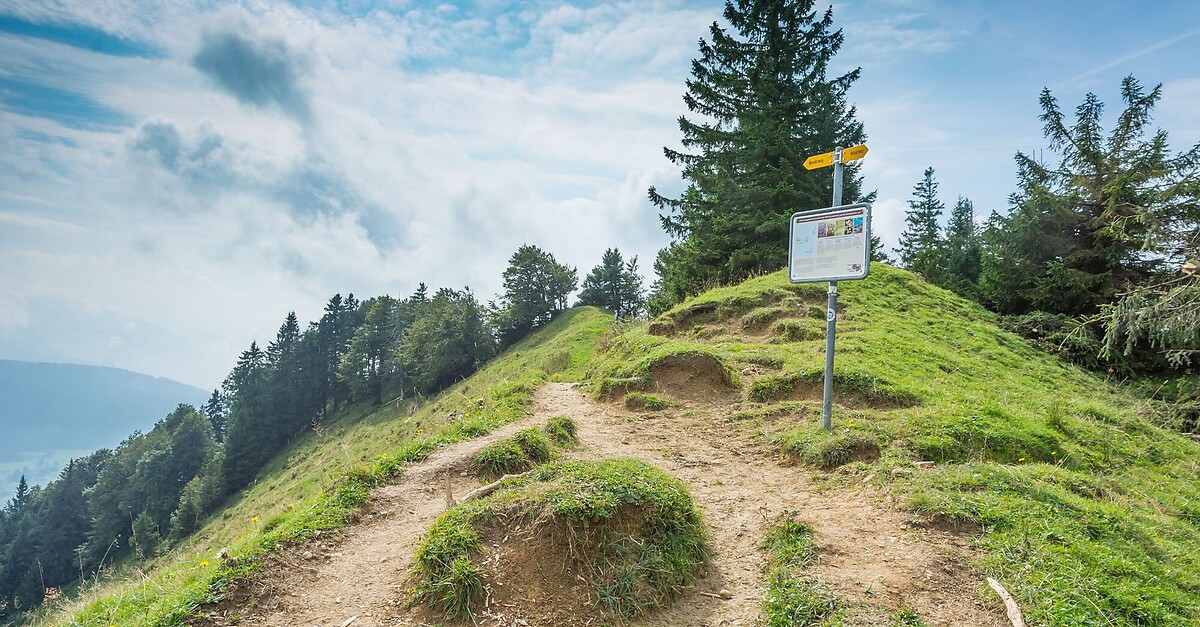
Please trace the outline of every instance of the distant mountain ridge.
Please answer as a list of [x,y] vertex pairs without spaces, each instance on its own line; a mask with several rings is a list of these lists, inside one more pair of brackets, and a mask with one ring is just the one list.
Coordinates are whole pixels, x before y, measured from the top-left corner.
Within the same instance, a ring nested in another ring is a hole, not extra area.
[[107,447],[114,447],[136,430],[147,431],[182,402],[198,407],[204,403],[211,392],[171,380],[104,366],[0,360],[0,440],[0,502],[7,499],[22,471],[28,470],[30,484],[42,484],[55,477],[65,460],[57,459]]

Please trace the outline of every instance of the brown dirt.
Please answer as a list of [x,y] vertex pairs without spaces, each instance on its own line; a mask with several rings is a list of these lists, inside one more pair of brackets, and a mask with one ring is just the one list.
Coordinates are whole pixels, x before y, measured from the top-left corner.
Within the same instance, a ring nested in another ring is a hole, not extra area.
[[675,399],[707,402],[736,401],[736,395],[730,393],[733,388],[728,374],[716,358],[700,354],[669,355],[652,367],[648,391],[668,394]]
[[[889,614],[904,605],[917,610],[929,626],[1006,626],[1002,606],[986,592],[986,585],[964,565],[973,558],[969,538],[919,522],[892,507],[892,497],[865,482],[845,488],[846,478],[789,466],[754,441],[754,435],[728,423],[724,405],[679,400],[667,411],[645,416],[587,398],[567,384],[548,384],[536,393],[533,415],[486,437],[439,450],[426,461],[413,465],[396,483],[377,490],[359,522],[335,537],[327,536],[284,552],[254,581],[242,584],[225,604],[204,608],[210,615],[192,625],[383,627],[424,625],[441,622],[421,608],[404,609],[406,579],[418,541],[434,518],[445,509],[445,482],[449,474],[453,493],[460,496],[479,484],[466,473],[474,454],[485,446],[555,415],[567,415],[578,421],[580,448],[569,456],[584,459],[633,457],[657,466],[688,484],[709,526],[710,563],[694,587],[680,596],[671,608],[631,623],[634,627],[752,626],[759,618],[767,559],[759,546],[769,522],[786,509],[813,525],[819,553],[813,570],[850,610],[848,626],[890,625]],[[489,537],[491,605],[479,618],[479,625],[582,626],[615,622],[586,605],[587,589],[562,577],[554,540],[516,528]],[[499,572],[517,573],[502,580]]]

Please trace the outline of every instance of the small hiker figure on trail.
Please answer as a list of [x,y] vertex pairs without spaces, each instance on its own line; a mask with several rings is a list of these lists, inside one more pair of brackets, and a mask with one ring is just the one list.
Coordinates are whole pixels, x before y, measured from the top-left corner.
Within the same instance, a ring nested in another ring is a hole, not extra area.
[[615,313],[615,321],[618,322],[624,321],[627,315],[627,310],[623,307],[619,307]]

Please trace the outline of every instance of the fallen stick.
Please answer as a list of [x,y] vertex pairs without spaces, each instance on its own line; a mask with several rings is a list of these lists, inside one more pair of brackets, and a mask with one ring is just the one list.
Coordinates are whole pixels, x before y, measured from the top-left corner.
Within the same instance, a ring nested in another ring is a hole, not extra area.
[[506,480],[523,477],[529,475],[531,471],[517,474],[506,474],[498,480],[489,484],[480,487],[470,492],[464,496],[457,502],[463,503],[486,496],[497,490],[500,486],[502,482]]
[[1013,598],[1003,586],[996,580],[990,577],[986,579],[990,586],[1001,598],[1006,606],[1008,618],[1014,627],[1026,627],[1021,610]]

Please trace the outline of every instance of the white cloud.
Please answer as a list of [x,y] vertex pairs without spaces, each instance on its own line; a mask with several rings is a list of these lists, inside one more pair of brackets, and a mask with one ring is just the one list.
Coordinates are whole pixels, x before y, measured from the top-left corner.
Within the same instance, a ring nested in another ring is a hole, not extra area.
[[[304,8],[276,0],[224,4],[167,2],[10,0],[4,10],[34,21],[88,25],[150,46],[157,54],[119,58],[44,40],[0,33],[2,76],[76,93],[129,119],[122,127],[78,128],[47,117],[7,111],[0,118],[0,317],[29,331],[25,335],[0,334],[0,355],[38,358],[38,338],[47,358],[108,363],[212,387],[251,340],[269,341],[290,308],[303,320],[315,319],[332,293],[408,295],[422,281],[433,287],[470,285],[484,301],[496,295],[506,260],[521,243],[537,244],[586,274],[609,246],[638,257],[649,275],[655,252],[667,242],[645,191],[652,184],[671,194],[681,186],[678,169],[662,156],[663,145],[677,146],[681,97],[697,41],[720,16],[721,5],[672,1],[603,3],[589,7],[484,1],[465,7],[404,1]],[[959,194],[972,197],[982,214],[1000,207],[1012,184],[1011,153],[1040,147],[1035,88],[1016,105],[981,81],[944,86],[902,81],[906,69],[979,51],[963,43],[977,7],[946,13],[944,3],[839,2],[834,16],[848,40],[836,63],[873,67],[852,90],[872,150],[863,163],[867,189],[879,189],[874,228],[892,246],[902,230],[905,201],[925,166],[935,165],[947,205]],[[228,66],[193,63],[215,34],[236,34],[241,52],[284,51],[297,59],[275,94],[240,90]],[[1178,146],[1196,136],[1195,80],[1168,81],[1160,113]]]
[[874,68],[891,66],[922,57],[947,52],[963,44],[968,34],[968,28],[952,23],[952,18],[943,11],[927,2],[890,3],[896,6],[881,10],[880,3],[847,2],[836,5],[834,9],[834,27],[843,29],[846,42],[836,63]]
[[[470,285],[484,301],[500,290],[500,271],[519,244],[537,244],[586,274],[608,246],[641,257],[644,271],[665,239],[644,193],[650,183],[668,184],[679,174],[661,155],[661,146],[677,142],[674,118],[684,109],[680,97],[694,43],[715,12],[638,4],[605,5],[576,14],[530,9],[491,22],[444,7],[339,15],[269,2],[205,12],[157,7],[120,27],[81,7],[49,5],[42,12],[154,42],[169,53],[164,58],[110,58],[69,47],[0,39],[35,74],[47,68],[60,69],[64,88],[81,76],[87,95],[130,116],[137,124],[119,132],[73,130],[35,118],[6,120],[0,129],[6,145],[21,145],[27,176],[1,176],[0,218],[39,232],[37,238],[0,243],[16,271],[4,286],[15,294],[39,294],[38,311],[58,307],[94,321],[78,340],[80,360],[118,365],[212,387],[252,339],[268,342],[289,308],[305,320],[318,318],[325,300],[335,292],[409,294],[422,280],[432,287]],[[239,92],[215,60],[201,72],[191,63],[213,33],[236,33],[244,51],[272,45],[305,52],[302,89],[281,94],[304,99],[306,116],[295,117],[296,101]],[[158,343],[197,352],[169,366],[148,355],[147,337],[166,337]],[[472,48],[505,52],[510,60],[491,65],[472,61]],[[62,145],[14,137],[34,129],[70,140]],[[30,348],[5,335],[5,351]],[[74,233],[57,233],[55,225],[72,226]],[[132,19],[128,7],[108,7]],[[63,359],[64,345],[47,350]],[[99,333],[110,322],[118,332]]]

